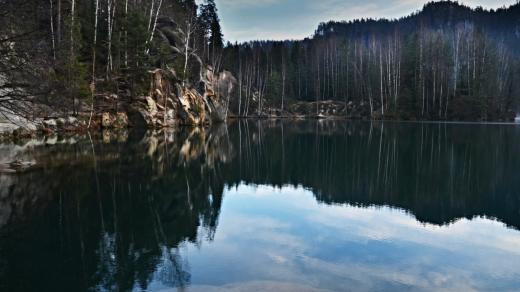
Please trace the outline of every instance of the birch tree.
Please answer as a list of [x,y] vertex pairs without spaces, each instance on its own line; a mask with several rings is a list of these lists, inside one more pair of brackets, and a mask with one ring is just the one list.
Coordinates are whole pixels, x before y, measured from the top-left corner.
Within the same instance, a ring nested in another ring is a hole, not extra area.
[[50,4],[50,27],[51,33],[52,51],[53,60],[55,63],[56,59],[56,39],[54,25],[54,17],[53,0],[49,0]]
[[93,116],[95,99],[94,100],[96,89],[96,54],[97,40],[98,24],[99,4],[99,0],[95,0],[95,4],[94,27],[94,32],[92,48],[92,63],[91,82],[90,86],[91,96],[91,108],[89,120],[88,124],[88,128],[90,128]]

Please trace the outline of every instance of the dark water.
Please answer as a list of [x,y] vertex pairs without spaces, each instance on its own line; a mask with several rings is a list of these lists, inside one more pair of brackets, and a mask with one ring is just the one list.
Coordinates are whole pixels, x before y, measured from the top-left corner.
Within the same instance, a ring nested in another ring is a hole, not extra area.
[[102,137],[75,137],[56,144],[54,140],[35,142],[25,149],[10,146],[10,155],[19,159],[33,159],[37,164],[32,170],[20,175],[0,175],[0,291],[162,290],[207,291],[243,291],[446,290],[459,291],[478,290],[497,291],[520,290],[520,127],[511,125],[434,124],[335,122],[263,122],[235,123],[206,130],[171,132],[106,134]]

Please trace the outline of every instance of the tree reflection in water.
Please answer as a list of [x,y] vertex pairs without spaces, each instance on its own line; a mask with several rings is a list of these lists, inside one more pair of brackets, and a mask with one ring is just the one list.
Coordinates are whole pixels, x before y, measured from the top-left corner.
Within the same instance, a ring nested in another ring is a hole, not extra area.
[[328,204],[346,204],[358,206],[390,206],[404,209],[414,215],[419,221],[443,225],[465,217],[470,219],[476,216],[493,217],[515,228],[520,228],[520,182],[515,175],[520,166],[520,158],[515,153],[520,141],[519,129],[511,126],[483,125],[374,123],[322,121],[298,122],[267,121],[251,122],[244,121],[210,128],[123,133],[104,132],[101,137],[77,137],[73,142],[50,146],[43,142],[20,154],[19,158],[29,156],[37,162],[37,167],[29,172],[17,175],[0,175],[0,219],[0,290],[80,290],[84,289],[115,290],[147,289],[154,279],[166,287],[187,287],[191,280],[189,263],[182,255],[183,246],[190,243],[200,247],[215,237],[225,189],[241,185],[302,186],[312,191],[318,201]]

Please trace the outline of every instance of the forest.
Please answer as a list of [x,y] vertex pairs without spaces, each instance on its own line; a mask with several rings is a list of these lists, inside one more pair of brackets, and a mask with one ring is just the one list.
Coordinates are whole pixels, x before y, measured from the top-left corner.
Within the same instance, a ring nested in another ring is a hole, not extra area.
[[[162,109],[165,123],[166,116],[178,102],[167,104],[174,89],[167,86],[179,85],[177,94],[192,97],[202,85],[202,74],[211,79],[213,74],[205,73],[207,66],[216,62],[223,47],[219,21],[214,0],[197,5],[194,0],[51,0],[47,1],[33,0],[23,1],[1,0],[0,7],[2,12],[0,30],[0,112],[7,117],[15,115],[30,119],[69,116],[89,116],[88,123],[89,128],[103,111],[124,111],[124,105],[131,104],[143,96],[155,94],[165,95],[163,106],[157,106],[159,100],[150,98],[145,100]],[[150,78],[164,77],[165,82],[158,82],[156,87],[151,85]],[[185,106],[196,104],[191,99]]]
[[[320,24],[312,36],[303,40],[272,41],[260,40],[233,44],[226,41],[221,29],[217,6],[213,0],[202,1],[198,4],[193,0],[0,0],[0,112],[6,117],[14,114],[28,119],[62,116],[90,116],[88,126],[93,118],[105,111],[117,112],[140,99],[142,103],[165,112],[153,117],[154,125],[166,126],[171,109],[179,113],[178,106],[186,111],[173,117],[191,115],[190,121],[206,120],[202,108],[208,108],[208,115],[217,110],[220,119],[229,117],[322,117],[335,116],[366,119],[499,121],[510,121],[517,115],[520,105],[520,3],[495,10],[475,9],[450,1],[431,2],[415,13],[400,19],[362,19],[345,22],[325,22]],[[208,96],[216,97],[217,102],[208,101]]]
[[[359,115],[393,119],[439,120],[468,120],[475,121],[498,120],[512,120],[518,109],[520,70],[520,4],[496,10],[472,9],[452,1],[430,2],[421,11],[397,20],[383,20],[364,19],[347,22],[329,22],[320,24],[312,37],[299,41],[256,41],[244,44],[228,45],[224,51],[226,66],[236,73],[241,93],[234,111],[246,115],[250,113],[249,105],[253,99],[282,110],[295,101],[318,102],[328,100],[341,101],[345,104],[364,105]],[[316,114],[320,114],[320,108],[316,107]]]

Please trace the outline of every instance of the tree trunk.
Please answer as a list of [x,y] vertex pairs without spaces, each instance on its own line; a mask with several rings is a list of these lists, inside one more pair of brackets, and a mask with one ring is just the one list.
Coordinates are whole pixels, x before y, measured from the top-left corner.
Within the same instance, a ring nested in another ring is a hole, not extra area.
[[[150,36],[147,42],[149,45],[153,40],[153,39],[157,25],[157,23],[160,12],[162,6],[163,0],[160,0],[159,3],[158,7],[156,11],[155,17],[153,23],[153,27],[152,27],[150,32]],[[189,30],[191,30],[191,28],[188,28],[188,31],[189,32],[185,32],[189,35],[190,34]],[[149,53],[149,49],[148,47],[146,52],[147,54]],[[153,10],[153,6],[152,4],[152,8]],[[189,43],[189,40],[188,41]]]
[[92,78],[90,87],[91,93],[91,110],[89,119],[88,128],[90,128],[94,109],[94,104],[95,100],[94,99],[96,88],[96,79],[95,75],[96,67],[96,52],[97,40],[98,22],[99,4],[99,0],[96,0],[95,5],[94,31],[93,43],[92,48],[92,74],[91,78]]
[[[74,57],[74,36],[75,16],[75,4],[76,4],[75,0],[72,0],[71,5],[71,16],[70,37],[70,46],[69,67],[69,80],[72,80],[72,68]],[[74,115],[76,113],[75,102],[75,96],[72,96],[72,105]]]
[[381,111],[381,115],[383,118],[384,114],[384,102],[383,83],[383,70],[382,51],[382,46],[380,43],[380,52],[379,56],[380,70],[380,93]]
[[124,61],[125,67],[127,70],[128,66],[128,0],[125,0],[125,28],[124,32],[125,38],[125,46]]
[[56,59],[56,43],[55,39],[54,20],[53,1],[54,0],[49,0],[50,4],[50,26],[51,32],[52,50],[53,60],[55,63]]
[[61,0],[58,0],[57,3],[58,4],[57,7],[58,12],[57,19],[57,25],[56,23],[57,29],[56,28],[57,33],[57,43],[60,44],[61,42],[61,6]]

